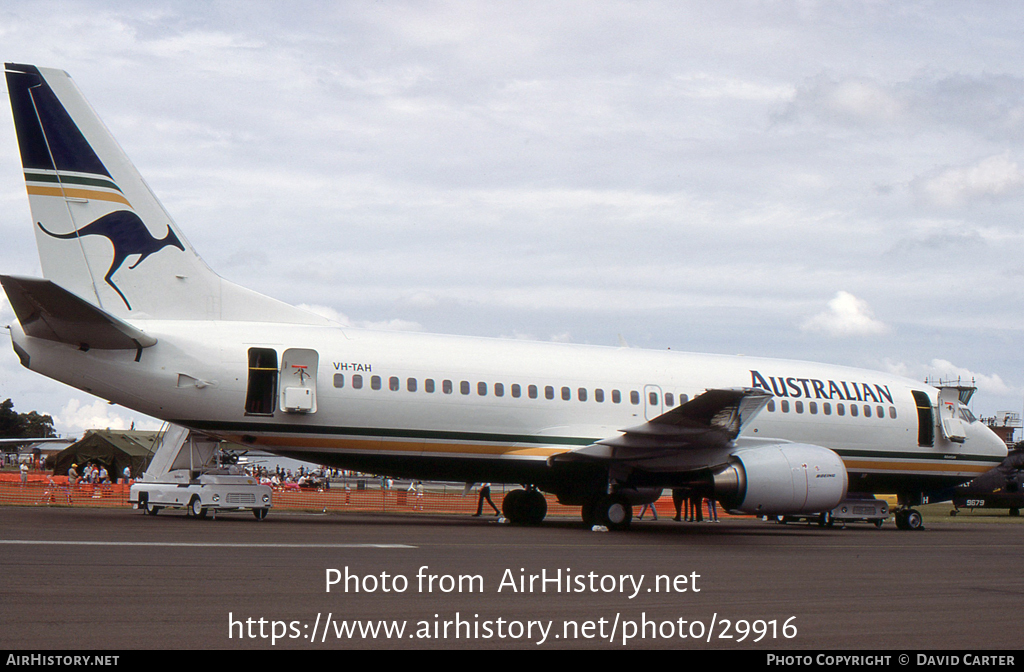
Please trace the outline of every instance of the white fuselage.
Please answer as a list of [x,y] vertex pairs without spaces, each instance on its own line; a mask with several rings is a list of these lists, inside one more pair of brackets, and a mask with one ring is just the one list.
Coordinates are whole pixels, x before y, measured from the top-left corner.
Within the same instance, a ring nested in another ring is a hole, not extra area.
[[[453,480],[543,482],[548,457],[615,436],[713,387],[763,387],[777,395],[773,402],[745,427],[735,446],[768,439],[820,445],[841,455],[850,476],[850,491],[896,491],[904,481],[925,490],[967,480],[991,468],[1006,455],[1005,445],[982,423],[971,421],[964,442],[950,442],[934,427],[932,446],[919,445],[920,416],[911,390],[925,393],[934,406],[938,390],[925,384],[875,371],[788,360],[393,332],[374,332],[335,327],[208,321],[140,321],[135,324],[158,340],[137,359],[134,351],[80,351],[71,346],[27,338],[15,328],[15,340],[30,356],[31,369],[135,410],[223,438],[320,463],[416,477],[448,476]],[[316,399],[313,412],[286,412],[280,407],[292,370],[278,373],[272,412],[246,413],[249,350],[274,351],[279,365],[289,348],[315,352],[317,359],[303,374]],[[724,462],[729,457],[691,450],[693,470]]]

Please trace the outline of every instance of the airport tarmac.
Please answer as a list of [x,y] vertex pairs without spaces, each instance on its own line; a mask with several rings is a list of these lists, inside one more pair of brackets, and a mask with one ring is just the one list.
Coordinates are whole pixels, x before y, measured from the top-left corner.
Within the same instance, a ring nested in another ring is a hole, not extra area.
[[538,527],[511,527],[487,518],[422,515],[317,515],[274,512],[262,523],[239,513],[201,521],[170,511],[153,518],[128,510],[2,507],[0,511],[0,570],[3,577],[0,649],[138,649],[540,648],[897,649],[1012,650],[1024,640],[1024,629],[1018,616],[1024,593],[1018,560],[1024,553],[1024,526],[932,521],[922,532],[899,532],[892,524],[829,529],[803,525],[779,525],[748,519],[711,523],[640,522],[628,533],[596,533],[569,519],[553,519]]

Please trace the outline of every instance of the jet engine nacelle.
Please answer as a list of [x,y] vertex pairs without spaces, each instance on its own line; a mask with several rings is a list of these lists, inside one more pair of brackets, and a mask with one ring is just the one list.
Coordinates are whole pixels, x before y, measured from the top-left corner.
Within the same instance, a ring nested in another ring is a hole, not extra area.
[[813,513],[831,510],[846,497],[848,478],[844,463],[835,452],[819,446],[804,444],[777,444],[742,450],[733,454],[728,464],[713,475],[715,497],[728,509],[750,514],[767,515]]

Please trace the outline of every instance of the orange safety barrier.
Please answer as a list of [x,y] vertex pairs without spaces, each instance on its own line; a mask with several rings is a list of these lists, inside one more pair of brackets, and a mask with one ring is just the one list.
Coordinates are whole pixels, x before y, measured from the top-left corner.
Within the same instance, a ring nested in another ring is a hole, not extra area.
[[126,506],[128,502],[128,486],[121,484],[81,484],[69,487],[66,477],[45,477],[41,480],[31,480],[25,485],[7,480],[0,481],[0,505],[18,505],[27,506],[46,505],[69,506],[108,507]]
[[[348,489],[336,485],[328,490],[301,489],[296,487],[274,488],[273,509],[304,511],[418,513],[453,514],[471,515],[477,512],[478,493],[474,491],[464,496],[459,492],[439,492],[426,489],[422,495],[402,489]],[[43,474],[29,480],[28,485],[22,485],[19,479],[0,478],[0,505],[98,507],[128,507],[129,486],[125,484],[80,484],[69,486],[66,477],[54,477]],[[580,517],[580,507],[560,505],[552,495],[546,495],[549,516]],[[674,513],[671,496],[664,496],[655,503],[660,518],[671,519]],[[504,492],[495,486],[492,490],[492,499],[500,510]],[[482,516],[494,516],[493,509],[484,501]],[[732,517],[719,507],[719,518]],[[704,505],[704,521],[709,520],[709,512]],[[634,507],[634,516],[640,513],[640,507]],[[653,519],[649,511],[645,516],[646,520]]]

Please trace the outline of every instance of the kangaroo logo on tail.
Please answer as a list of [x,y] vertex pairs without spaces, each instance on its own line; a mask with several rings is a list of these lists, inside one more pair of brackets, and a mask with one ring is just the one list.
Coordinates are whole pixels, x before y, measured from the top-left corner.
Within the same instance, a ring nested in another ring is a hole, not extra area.
[[173,246],[183,251],[185,248],[173,231],[169,227],[167,234],[161,239],[154,238],[140,218],[132,211],[115,211],[96,220],[79,230],[64,234],[56,234],[49,231],[40,222],[36,223],[42,231],[51,237],[64,240],[93,235],[99,235],[107,238],[114,247],[114,255],[110,267],[104,278],[107,284],[115,290],[130,311],[131,307],[125,296],[112,280],[113,275],[130,255],[140,255],[139,259],[128,268],[133,269],[143,262],[147,257],[168,246]]

